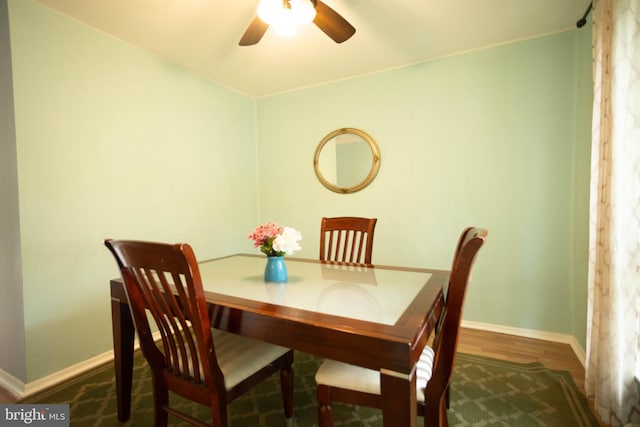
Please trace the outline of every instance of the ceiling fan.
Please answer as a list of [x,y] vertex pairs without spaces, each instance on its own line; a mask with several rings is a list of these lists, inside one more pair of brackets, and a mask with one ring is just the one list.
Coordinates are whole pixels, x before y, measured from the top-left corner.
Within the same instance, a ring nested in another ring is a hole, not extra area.
[[[313,16],[314,11],[311,10],[312,21],[316,26],[337,43],[342,43],[351,37],[356,31],[354,27],[339,14],[320,0],[277,0],[278,4],[278,9],[283,10],[290,11],[292,7],[292,3],[301,2],[309,3],[315,10],[315,16]],[[242,37],[239,43],[240,46],[248,46],[257,44],[261,39],[270,25],[258,16],[262,13],[260,9],[262,2],[258,9],[258,14],[249,25]],[[269,0],[273,4],[276,0]]]

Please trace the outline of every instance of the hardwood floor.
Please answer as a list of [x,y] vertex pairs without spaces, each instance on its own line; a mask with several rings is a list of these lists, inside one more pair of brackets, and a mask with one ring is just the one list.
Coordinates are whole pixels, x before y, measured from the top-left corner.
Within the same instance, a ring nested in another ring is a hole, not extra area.
[[[498,359],[512,361],[521,363],[540,362],[551,369],[569,371],[580,390],[584,392],[584,368],[569,345],[510,335],[466,328],[461,328],[458,351],[465,353],[481,355]],[[0,388],[0,404],[15,403],[16,398]]]
[[[580,391],[584,394],[585,374],[585,369],[571,347],[567,344],[553,342],[468,328],[461,328],[458,345],[458,351],[463,353],[480,355],[513,362],[522,363],[540,362],[549,369],[568,371]],[[600,427],[610,427],[606,424],[600,423]],[[593,410],[593,401],[589,402]]]
[[540,362],[550,369],[557,370],[565,370],[569,372],[579,389],[584,393],[584,380],[585,372],[584,368],[572,349],[568,344],[558,343],[523,337],[467,328],[461,328],[458,346],[458,351],[463,353],[481,355],[498,359],[521,363]]

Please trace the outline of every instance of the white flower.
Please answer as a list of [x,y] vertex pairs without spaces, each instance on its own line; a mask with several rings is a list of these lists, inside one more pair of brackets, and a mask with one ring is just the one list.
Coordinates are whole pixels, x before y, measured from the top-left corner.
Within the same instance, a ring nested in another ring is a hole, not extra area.
[[273,247],[276,251],[280,252],[284,252],[286,255],[290,255],[294,252],[301,249],[301,247],[298,242],[302,239],[301,233],[293,228],[289,227],[284,227],[282,233],[275,238],[273,242]]

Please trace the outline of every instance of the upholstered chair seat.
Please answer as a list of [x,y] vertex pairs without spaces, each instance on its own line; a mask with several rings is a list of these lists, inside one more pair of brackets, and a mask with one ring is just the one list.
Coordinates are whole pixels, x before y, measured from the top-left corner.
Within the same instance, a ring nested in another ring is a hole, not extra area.
[[290,349],[274,345],[264,342],[244,337],[220,330],[216,329],[212,329],[212,333],[219,366],[223,374],[225,386],[227,390],[233,389],[237,385],[257,372],[273,361],[286,354]]
[[[352,390],[364,393],[380,395],[380,373],[377,371],[329,359],[323,362],[316,374],[316,382],[333,387]],[[416,377],[417,388],[416,393],[418,402],[425,402],[425,397],[424,390],[428,382],[431,378],[433,365],[434,352],[432,348],[428,346],[424,348],[417,365],[417,379]]]

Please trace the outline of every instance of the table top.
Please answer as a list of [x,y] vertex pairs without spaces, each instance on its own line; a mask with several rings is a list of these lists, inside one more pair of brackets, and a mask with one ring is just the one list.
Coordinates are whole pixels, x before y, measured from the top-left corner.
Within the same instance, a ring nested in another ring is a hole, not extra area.
[[321,263],[291,258],[285,258],[289,280],[285,283],[265,283],[263,276],[266,260],[265,256],[237,255],[200,263],[199,267],[205,291],[243,299],[325,314],[389,325],[394,325],[433,274],[425,270],[417,271],[392,269],[371,266]]
[[[263,277],[266,258],[262,255],[238,254],[199,263],[207,301],[216,306],[244,313],[240,328],[231,330],[282,345],[290,338],[275,337],[285,330],[299,330],[301,334],[321,334],[330,342],[339,335],[345,346],[357,345],[360,338],[382,343],[394,343],[401,348],[407,344],[413,349],[423,346],[425,341],[424,333],[429,333],[437,319],[442,301],[442,293],[449,276],[449,271],[387,266],[367,266],[339,263],[329,263],[310,259],[286,258],[289,281],[285,284],[265,283]],[[305,347],[305,340],[312,347],[318,338],[297,335],[298,342],[286,344],[300,350],[322,355]],[[278,320],[278,330],[259,331],[261,322],[270,322],[274,319]],[[257,320],[253,326],[246,320],[250,317]]]

